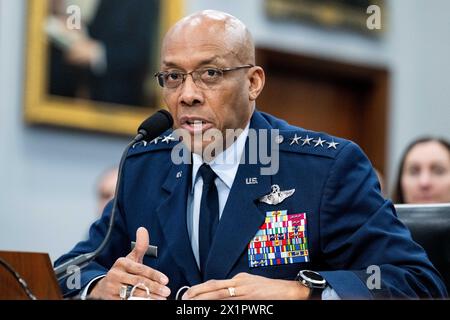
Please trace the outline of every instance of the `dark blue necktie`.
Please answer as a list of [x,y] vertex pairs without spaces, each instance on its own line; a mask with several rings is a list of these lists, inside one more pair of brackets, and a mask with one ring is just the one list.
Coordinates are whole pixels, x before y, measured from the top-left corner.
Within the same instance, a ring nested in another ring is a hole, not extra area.
[[219,220],[219,205],[217,188],[214,182],[216,177],[216,175],[209,165],[203,163],[199,169],[199,171],[203,180],[203,186],[200,206],[199,229],[199,246],[200,266],[202,274],[204,275],[206,263],[212,242]]

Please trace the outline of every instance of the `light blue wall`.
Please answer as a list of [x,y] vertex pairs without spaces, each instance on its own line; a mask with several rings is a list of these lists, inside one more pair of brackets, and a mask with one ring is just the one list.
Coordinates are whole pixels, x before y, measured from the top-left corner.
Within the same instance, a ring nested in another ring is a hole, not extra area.
[[72,247],[76,241],[87,235],[87,228],[96,216],[96,205],[94,195],[94,186],[98,176],[105,168],[116,164],[127,141],[125,139],[84,133],[76,133],[58,129],[43,129],[25,127],[22,120],[23,70],[23,56],[25,44],[24,34],[26,21],[25,0],[0,0],[0,163],[0,250],[16,250],[49,252],[53,259]]
[[450,140],[450,28],[450,1],[444,0],[433,0],[429,1],[415,0],[391,0],[391,13],[393,17],[391,24],[392,33],[389,42],[390,65],[392,72],[390,140],[390,148],[389,165],[397,171],[397,164],[403,150],[410,141],[422,135],[430,134],[445,137]]
[[207,9],[215,9],[227,12],[242,20],[250,29],[257,45],[261,46],[276,47],[282,50],[304,53],[332,59],[338,59],[342,61],[350,61],[354,63],[363,63],[369,65],[385,65],[387,62],[386,47],[384,42],[373,41],[365,37],[338,30],[324,31],[311,26],[307,24],[301,24],[294,22],[275,22],[268,19],[265,15],[264,0],[187,0],[189,13]]
[[[86,228],[95,216],[94,185],[98,174],[106,167],[117,164],[127,139],[84,133],[75,133],[57,129],[42,129],[24,127],[22,117],[24,28],[26,21],[25,0],[0,0],[0,249],[49,252],[54,259],[68,249],[86,234]],[[436,133],[450,138],[448,123],[450,119],[449,61],[450,53],[450,18],[450,0],[397,0],[389,2],[391,20],[389,24],[390,36],[382,42],[372,41],[362,37],[338,32],[325,32],[306,26],[289,23],[277,23],[266,21],[261,6],[262,0],[187,0],[187,12],[210,8],[225,10],[242,19],[254,33],[257,44],[276,46],[288,51],[299,52],[362,64],[385,66],[392,70],[391,107],[391,120],[389,126],[389,167],[392,172],[401,151],[411,138],[424,133]]]

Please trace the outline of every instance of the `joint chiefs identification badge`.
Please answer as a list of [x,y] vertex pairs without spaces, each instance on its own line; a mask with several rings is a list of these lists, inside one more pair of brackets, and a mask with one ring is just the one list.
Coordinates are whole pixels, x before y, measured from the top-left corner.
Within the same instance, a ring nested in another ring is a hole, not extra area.
[[306,229],[307,225],[306,213],[288,214],[286,209],[281,211],[271,211],[267,212],[264,224],[259,229],[255,236],[248,245],[248,259],[250,267],[261,267],[295,263],[308,262],[309,260],[307,237]]

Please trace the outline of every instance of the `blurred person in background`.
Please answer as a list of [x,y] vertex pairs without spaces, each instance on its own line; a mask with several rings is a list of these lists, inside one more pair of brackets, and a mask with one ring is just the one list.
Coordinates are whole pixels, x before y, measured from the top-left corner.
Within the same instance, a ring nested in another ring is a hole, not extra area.
[[427,137],[414,140],[406,149],[401,159],[393,196],[393,201],[396,203],[417,204],[422,203],[450,203],[450,143],[444,139]]
[[98,180],[96,188],[97,200],[97,211],[99,216],[101,215],[106,205],[114,196],[118,175],[118,168],[114,167],[109,169],[102,173]]

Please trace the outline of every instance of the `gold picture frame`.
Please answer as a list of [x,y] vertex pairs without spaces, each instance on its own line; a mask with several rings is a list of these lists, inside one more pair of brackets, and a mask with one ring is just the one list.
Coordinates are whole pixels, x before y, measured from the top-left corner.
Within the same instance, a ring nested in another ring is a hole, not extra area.
[[365,1],[347,0],[332,1],[328,0],[265,0],[265,9],[269,17],[278,20],[284,20],[288,19],[315,24],[327,28],[341,28],[356,31],[368,35],[375,36],[379,36],[385,28],[378,30],[369,30],[366,25],[367,17],[368,19],[367,8],[371,5],[376,5],[381,8],[383,23],[386,19],[384,13],[386,8],[385,4],[385,0],[370,0]]
[[[116,104],[113,107],[108,103],[49,95],[47,86],[48,76],[48,61],[49,53],[47,36],[44,31],[44,23],[49,11],[49,0],[28,0],[27,50],[26,55],[26,70],[24,100],[24,119],[27,124],[34,125],[45,125],[56,126],[124,135],[133,135],[141,122],[150,114],[156,111],[160,107],[140,107]],[[160,0],[160,34],[164,33],[169,27],[181,17],[184,12],[184,0],[172,0],[168,1]],[[160,94],[157,94],[159,103],[161,101]]]

